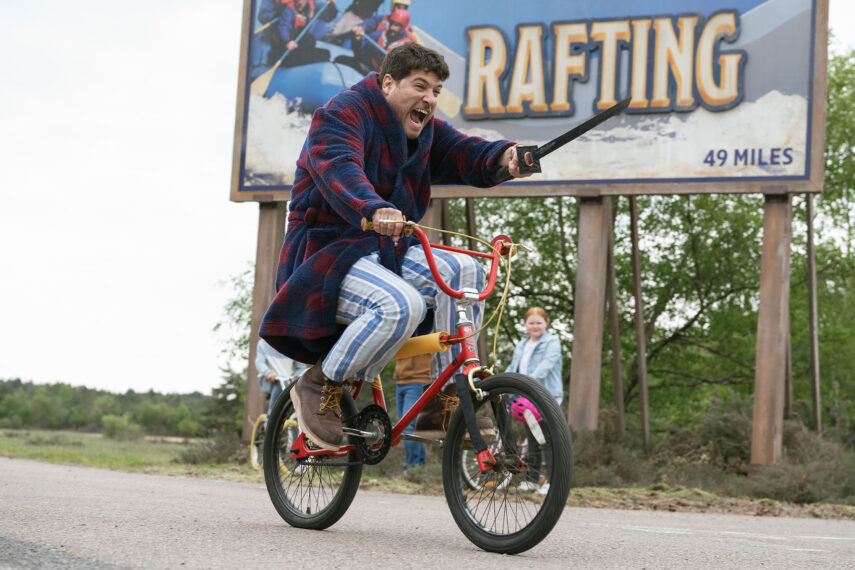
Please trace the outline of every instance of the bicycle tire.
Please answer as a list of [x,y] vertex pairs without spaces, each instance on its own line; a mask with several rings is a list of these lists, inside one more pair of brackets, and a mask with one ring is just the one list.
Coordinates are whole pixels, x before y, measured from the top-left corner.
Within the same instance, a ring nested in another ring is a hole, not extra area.
[[[316,461],[302,464],[291,458],[290,449],[294,439],[289,423],[294,411],[289,389],[280,395],[269,420],[264,449],[264,474],[269,496],[278,513],[290,525],[298,528],[322,530],[337,522],[348,509],[359,486],[363,467],[357,451],[351,451],[346,457],[325,461],[321,455]],[[345,390],[342,395],[341,405],[343,417],[353,417],[358,410],[349,392]]]
[[[486,473],[474,488],[466,481],[463,451],[471,447],[461,409],[456,410],[450,421],[443,450],[443,483],[446,499],[455,522],[469,540],[483,550],[506,554],[516,554],[532,548],[546,537],[558,521],[566,505],[572,478],[572,446],[569,428],[558,404],[548,391],[534,380],[521,374],[505,373],[489,377],[478,385],[490,395],[486,399],[474,402],[476,411],[491,418],[496,426],[494,437],[485,442],[501,467]],[[518,397],[527,398],[540,417],[534,435],[525,422],[514,417],[510,405]],[[537,444],[537,465],[527,463],[518,448],[521,438],[537,438],[529,446]],[[535,487],[546,494],[527,492],[524,487]],[[549,486],[530,483],[535,477],[538,482],[545,478]]]
[[253,469],[259,472],[263,467],[263,452],[264,446],[266,414],[262,414],[257,417],[253,427],[250,443],[250,462]]

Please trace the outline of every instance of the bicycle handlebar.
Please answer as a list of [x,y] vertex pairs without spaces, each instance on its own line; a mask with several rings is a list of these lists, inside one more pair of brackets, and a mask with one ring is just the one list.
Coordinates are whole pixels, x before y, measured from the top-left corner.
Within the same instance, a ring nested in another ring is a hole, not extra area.
[[[428,266],[435,281],[443,292],[456,299],[463,298],[464,292],[453,289],[445,283],[439,272],[432,252],[432,248],[456,252],[478,257],[485,257],[491,260],[490,272],[487,285],[484,290],[479,293],[477,300],[482,301],[491,295],[495,287],[499,261],[501,257],[514,255],[513,243],[508,236],[501,234],[493,238],[491,245],[493,250],[490,254],[486,254],[465,249],[430,243],[424,231],[411,221],[394,221],[394,223],[404,223],[404,235],[408,236],[414,234],[422,245]],[[362,229],[366,231],[373,231],[373,222],[363,218]]]

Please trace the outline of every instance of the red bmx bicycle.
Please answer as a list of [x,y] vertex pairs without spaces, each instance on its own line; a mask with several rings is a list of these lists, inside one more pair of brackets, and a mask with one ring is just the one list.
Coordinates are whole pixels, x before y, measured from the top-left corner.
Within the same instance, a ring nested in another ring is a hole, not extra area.
[[[271,416],[264,442],[264,474],[269,495],[278,513],[293,527],[321,530],[330,526],[342,517],[352,502],[360,482],[363,465],[379,463],[403,437],[425,442],[424,438],[403,434],[404,429],[452,377],[456,383],[460,402],[449,423],[444,439],[433,442],[442,445],[442,477],[445,496],[455,522],[470,541],[487,551],[511,554],[522,552],[538,544],[556,524],[566,504],[572,477],[572,452],[569,428],[556,401],[545,388],[527,376],[511,373],[494,374],[480,364],[475,348],[472,323],[466,315],[466,308],[493,294],[499,263],[508,263],[517,248],[507,236],[494,237],[489,254],[430,243],[422,230],[410,222],[407,229],[420,239],[435,280],[444,293],[456,299],[457,316],[456,333],[440,332],[410,339],[397,354],[396,358],[442,351],[460,344],[460,353],[393,427],[387,412],[379,375],[370,385],[374,403],[359,409],[355,401],[365,381],[350,382],[341,399],[345,443],[335,453],[318,447],[287,423],[295,415],[289,389],[280,395]],[[442,281],[430,249],[444,249],[490,259],[489,279],[484,291],[454,291]],[[480,415],[489,418],[494,429],[486,430],[478,427]],[[534,493],[532,481],[540,481]]]

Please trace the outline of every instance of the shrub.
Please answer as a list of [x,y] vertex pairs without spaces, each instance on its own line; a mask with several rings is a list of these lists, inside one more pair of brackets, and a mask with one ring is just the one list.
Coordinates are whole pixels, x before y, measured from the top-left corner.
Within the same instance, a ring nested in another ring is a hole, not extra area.
[[654,446],[651,456],[662,466],[675,463],[706,465],[733,474],[743,474],[747,472],[747,466],[750,460],[750,453],[752,429],[752,417],[748,401],[731,400],[714,402],[710,410],[701,416],[697,425],[689,427],[672,427],[664,439]]
[[142,431],[140,426],[132,421],[129,414],[125,414],[121,416],[111,415],[102,416],[102,423],[104,436],[112,439],[123,440],[134,440],[142,437]]
[[248,451],[241,443],[239,438],[232,430],[225,430],[216,432],[213,437],[197,443],[191,444],[175,461],[176,463],[203,464],[246,463],[248,459]]
[[574,486],[616,487],[652,479],[641,441],[630,434],[621,439],[607,417],[605,427],[594,432],[573,433],[574,470]]
[[779,465],[764,468],[747,477],[750,458],[753,413],[751,399],[732,398],[715,402],[692,426],[674,426],[646,452],[635,429],[629,429],[623,439],[618,438],[608,414],[602,414],[599,431],[574,434],[574,486],[641,487],[662,483],[700,489],[727,496],[745,496],[797,503],[825,502],[855,505],[855,455],[842,444],[812,432],[799,419],[784,422],[782,459]]
[[24,424],[23,420],[21,419],[20,415],[15,414],[7,417],[0,418],[0,428],[7,429],[19,429],[23,428]]
[[189,419],[183,419],[178,423],[177,427],[179,434],[185,437],[190,437],[199,435],[202,431],[202,427],[199,423]]

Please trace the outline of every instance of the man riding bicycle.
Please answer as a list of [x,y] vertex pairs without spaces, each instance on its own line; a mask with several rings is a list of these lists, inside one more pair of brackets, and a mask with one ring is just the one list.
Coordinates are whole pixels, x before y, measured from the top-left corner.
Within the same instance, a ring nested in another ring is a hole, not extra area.
[[[293,359],[313,365],[299,379],[290,393],[301,429],[319,446],[336,451],[343,440],[339,402],[345,380],[374,378],[418,328],[421,333],[438,330],[451,330],[455,321],[454,304],[440,292],[429,272],[421,245],[402,234],[405,220],[419,221],[426,213],[433,183],[487,187],[496,185],[492,178],[504,166],[512,177],[521,177],[514,142],[503,140],[492,142],[463,134],[434,115],[442,85],[450,74],[441,54],[411,42],[388,52],[378,75],[375,71],[316,111],[297,166],[286,233],[277,274],[277,294],[264,317],[259,334],[278,351]],[[434,251],[442,277],[453,289],[482,289],[481,266],[470,257],[442,251]],[[455,354],[437,352],[434,370],[445,368]],[[362,231],[362,219],[372,220],[375,233]],[[471,316],[477,324],[480,311],[476,303]]]

